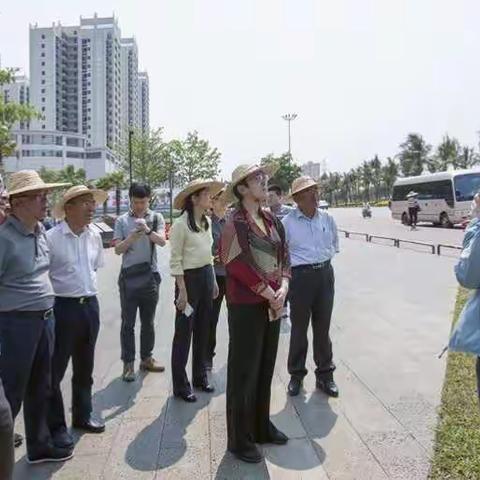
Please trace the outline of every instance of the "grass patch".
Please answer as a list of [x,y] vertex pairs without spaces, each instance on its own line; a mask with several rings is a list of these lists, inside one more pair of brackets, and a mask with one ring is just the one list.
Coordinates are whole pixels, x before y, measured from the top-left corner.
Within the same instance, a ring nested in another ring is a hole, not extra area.
[[[443,388],[439,417],[436,433],[431,471],[429,476],[429,480],[459,480],[463,479],[480,480],[480,412],[476,390],[475,357],[472,355],[450,352],[448,357],[445,382]],[[469,295],[468,291],[464,289],[459,289],[454,314],[454,324],[458,319],[461,311]]]

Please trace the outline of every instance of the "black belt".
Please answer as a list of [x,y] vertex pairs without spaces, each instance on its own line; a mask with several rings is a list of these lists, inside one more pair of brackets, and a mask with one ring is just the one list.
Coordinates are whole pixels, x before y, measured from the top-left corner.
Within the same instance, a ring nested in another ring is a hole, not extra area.
[[319,270],[330,266],[332,261],[328,260],[327,261],[319,263],[311,264],[307,264],[295,266],[291,267],[293,271],[306,271]]
[[51,308],[46,310],[32,311],[16,310],[5,312],[0,312],[0,316],[1,315],[5,314],[10,316],[33,317],[39,317],[45,320],[50,317],[53,313],[53,308]]
[[97,296],[85,296],[83,297],[56,297],[57,300],[66,301],[68,301],[80,304],[80,305],[87,304]]

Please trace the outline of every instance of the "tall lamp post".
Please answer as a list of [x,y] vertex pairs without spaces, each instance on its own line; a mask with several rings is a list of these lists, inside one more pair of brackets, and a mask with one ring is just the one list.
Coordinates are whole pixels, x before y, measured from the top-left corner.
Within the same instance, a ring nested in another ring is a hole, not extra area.
[[295,113],[290,113],[288,114],[282,115],[283,119],[288,122],[288,151],[290,158],[291,156],[291,122],[297,118],[297,114]]
[[132,184],[132,140],[134,133],[133,129],[129,129],[128,142],[128,146],[129,166],[129,177],[130,187]]

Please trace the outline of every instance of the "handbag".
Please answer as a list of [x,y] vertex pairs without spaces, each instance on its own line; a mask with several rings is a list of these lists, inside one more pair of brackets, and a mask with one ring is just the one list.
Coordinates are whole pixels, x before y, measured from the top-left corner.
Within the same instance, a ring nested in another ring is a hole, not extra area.
[[[125,289],[131,294],[147,294],[150,292],[155,291],[157,284],[152,267],[153,257],[155,249],[155,244],[151,241],[151,249],[150,262],[144,262],[130,266],[131,267],[122,268],[121,272],[121,276]],[[157,231],[158,221],[156,214],[153,221],[152,229],[153,233]]]

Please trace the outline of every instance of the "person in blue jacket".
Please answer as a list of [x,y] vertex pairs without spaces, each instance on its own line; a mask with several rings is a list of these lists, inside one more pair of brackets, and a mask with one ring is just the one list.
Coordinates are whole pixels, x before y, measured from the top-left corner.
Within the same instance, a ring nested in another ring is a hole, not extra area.
[[456,277],[461,286],[474,291],[461,313],[459,321],[455,327],[449,343],[449,350],[475,354],[477,357],[476,369],[477,379],[477,391],[480,398],[480,218],[474,218],[467,227],[465,234],[461,256],[455,268]]

